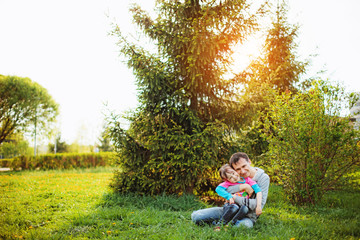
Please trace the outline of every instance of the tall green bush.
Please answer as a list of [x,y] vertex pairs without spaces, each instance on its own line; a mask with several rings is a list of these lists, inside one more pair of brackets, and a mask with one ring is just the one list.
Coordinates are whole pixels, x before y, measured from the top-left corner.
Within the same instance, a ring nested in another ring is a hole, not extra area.
[[340,178],[345,174],[351,172],[354,167],[360,163],[360,149],[357,145],[360,135],[359,131],[354,129],[349,117],[343,117],[341,113],[351,99],[339,85],[332,85],[324,80],[314,83],[311,89],[305,92],[300,92],[293,95],[286,92],[276,97],[274,102],[269,108],[264,122],[265,136],[269,144],[269,154],[271,158],[269,170],[273,178],[283,185],[286,193],[292,202],[300,204],[307,203],[316,204],[328,190],[334,189]]
[[220,122],[210,123],[205,126],[200,131],[195,129],[191,134],[187,133],[183,127],[173,122],[168,123],[158,115],[154,122],[148,122],[146,118],[141,122],[142,132],[137,135],[137,139],[143,139],[143,135],[148,136],[145,141],[140,142],[123,132],[122,128],[113,128],[112,136],[116,143],[116,148],[119,150],[120,156],[117,162],[120,170],[116,172],[111,185],[116,191],[123,192],[136,192],[140,194],[158,194],[163,192],[181,194],[185,192],[200,193],[206,192],[213,188],[217,180],[216,171],[219,165],[227,161],[225,157],[221,158],[220,156],[227,156],[229,152],[230,141],[224,141],[224,132],[226,125]]
[[120,156],[119,162],[121,170],[115,176],[112,185],[116,191],[156,194],[164,192],[175,193],[207,191],[205,185],[210,185],[211,177],[219,166],[229,159],[229,146],[231,139],[227,137],[228,127],[238,121],[242,113],[241,108],[236,100],[237,92],[237,79],[226,80],[225,76],[231,61],[232,47],[244,40],[247,35],[256,29],[258,19],[263,13],[262,8],[257,12],[252,12],[252,8],[247,2],[238,0],[221,2],[213,1],[187,0],[185,1],[158,1],[156,11],[159,15],[154,20],[138,6],[134,6],[129,10],[133,13],[134,21],[151,41],[157,45],[157,54],[152,53],[130,42],[122,34],[118,27],[114,27],[114,35],[118,36],[120,51],[127,59],[128,66],[133,69],[137,80],[139,103],[139,108],[127,118],[131,123],[128,130],[124,130],[115,116],[112,122],[111,133],[112,139]]

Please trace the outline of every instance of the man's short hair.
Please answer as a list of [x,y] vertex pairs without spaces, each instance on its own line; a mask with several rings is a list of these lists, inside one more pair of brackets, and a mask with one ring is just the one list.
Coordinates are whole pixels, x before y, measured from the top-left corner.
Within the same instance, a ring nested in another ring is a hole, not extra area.
[[248,163],[249,162],[249,158],[247,154],[242,152],[236,152],[238,153],[234,153],[231,157],[229,161],[230,166],[233,166],[233,164],[236,164],[240,159],[241,158],[245,159]]

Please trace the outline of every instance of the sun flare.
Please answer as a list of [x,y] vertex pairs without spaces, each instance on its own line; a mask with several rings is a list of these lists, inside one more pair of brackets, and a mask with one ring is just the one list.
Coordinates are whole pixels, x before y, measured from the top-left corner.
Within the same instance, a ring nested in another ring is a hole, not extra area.
[[260,56],[263,46],[263,39],[257,36],[253,36],[243,43],[239,44],[234,47],[234,52],[232,56],[233,60],[233,64],[231,66],[231,71],[234,73],[238,73],[246,69],[252,61]]

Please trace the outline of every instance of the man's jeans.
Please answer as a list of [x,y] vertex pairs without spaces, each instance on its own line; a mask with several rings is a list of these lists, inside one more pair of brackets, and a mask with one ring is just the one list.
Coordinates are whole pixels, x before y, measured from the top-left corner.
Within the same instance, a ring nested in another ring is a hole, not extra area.
[[[197,224],[200,225],[205,223],[208,224],[212,224],[214,221],[215,223],[219,221],[223,213],[224,209],[223,207],[213,207],[211,208],[201,209],[193,212],[191,216],[192,221]],[[254,224],[252,220],[249,218],[244,218],[242,219],[237,221],[234,225],[234,226],[238,227],[240,226],[244,226],[248,228],[252,228]]]

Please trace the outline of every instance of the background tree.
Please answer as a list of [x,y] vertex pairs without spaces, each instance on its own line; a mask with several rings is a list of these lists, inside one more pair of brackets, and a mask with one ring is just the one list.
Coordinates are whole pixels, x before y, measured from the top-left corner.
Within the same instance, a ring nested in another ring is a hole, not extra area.
[[[54,144],[50,143],[48,145],[48,151],[51,153],[61,153],[69,152],[70,148],[70,147],[65,141],[61,141],[61,136],[62,135],[58,134],[55,140],[55,142]],[[55,143],[56,145],[56,152],[55,151]]]
[[0,144],[10,135],[17,131],[25,131],[32,125],[36,124],[38,129],[45,129],[48,123],[54,121],[58,113],[58,104],[56,104],[45,88],[27,78],[23,78],[15,76],[4,76],[0,75]]
[[29,146],[29,144],[21,133],[15,133],[9,136],[8,136],[6,140],[0,145],[0,156],[2,156],[2,158],[12,158],[16,156],[23,155],[30,155],[32,154],[32,150]]
[[360,132],[354,128],[349,116],[343,117],[342,113],[343,109],[349,109],[349,104],[356,95],[348,95],[340,85],[331,86],[329,82],[317,80],[309,91],[301,92],[291,95],[288,91],[280,95],[275,95],[274,102],[269,108],[264,117],[265,136],[269,144],[269,155],[271,159],[268,166],[268,172],[283,186],[287,197],[294,203],[301,204],[308,203],[317,204],[326,192],[336,187],[339,180],[344,174],[349,173],[360,164],[360,149],[357,143],[360,136]]
[[132,68],[137,79],[140,107],[126,118],[132,123],[127,131],[121,127],[117,116],[113,116],[111,135],[120,157],[119,162],[122,171],[116,172],[112,186],[117,190],[123,192],[134,191],[142,193],[158,193],[163,192],[174,193],[207,191],[204,186],[213,175],[217,167],[228,160],[230,146],[228,127],[236,122],[240,114],[238,104],[234,100],[237,92],[235,79],[226,80],[224,76],[231,61],[232,48],[236,43],[241,42],[257,27],[257,20],[264,13],[262,8],[252,13],[248,4],[243,1],[213,1],[188,0],[184,1],[158,1],[157,10],[158,16],[155,21],[136,5],[131,8],[135,22],[157,46],[158,54],[151,54],[139,46],[131,43],[122,35],[119,28],[115,26],[114,35],[118,36],[121,53],[128,59],[128,66]]
[[260,58],[260,64],[255,62],[250,68],[255,73],[250,79],[251,82],[269,82],[271,86],[277,89],[281,93],[288,90],[292,92],[297,92],[297,85],[300,81],[300,77],[305,73],[308,62],[299,61],[296,52],[297,45],[295,40],[298,33],[298,25],[290,24],[287,19],[287,14],[288,10],[285,1],[280,4],[278,4],[272,24],[272,28],[268,31],[265,42],[265,54],[263,58]]
[[113,147],[111,143],[111,137],[110,139],[108,131],[106,127],[105,126],[102,132],[101,131],[101,135],[98,139],[100,143],[99,147],[99,151],[102,152],[109,152],[113,151]]

